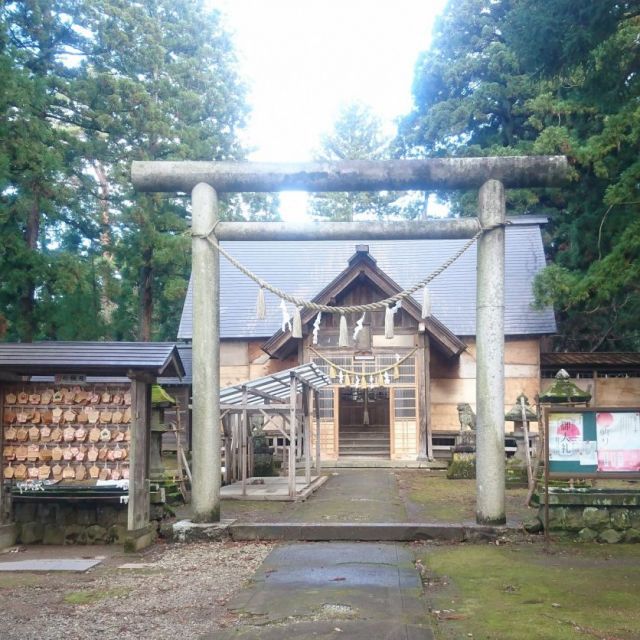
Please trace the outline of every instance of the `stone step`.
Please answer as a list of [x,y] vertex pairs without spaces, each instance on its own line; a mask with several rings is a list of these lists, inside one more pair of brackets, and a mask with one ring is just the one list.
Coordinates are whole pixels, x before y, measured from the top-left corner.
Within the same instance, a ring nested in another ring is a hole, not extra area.
[[385,438],[389,439],[390,435],[390,431],[372,431],[368,432],[360,431],[339,431],[339,437],[342,438],[344,437],[349,438],[356,438],[365,440],[371,438]]
[[506,535],[526,537],[520,527],[507,527],[453,524],[403,523],[371,523],[354,522],[352,523],[234,523],[227,529],[230,536],[233,540],[314,541],[393,541],[438,540],[453,542],[484,542],[496,539]]
[[351,458],[370,458],[379,457],[383,458],[388,459],[390,455],[390,451],[379,450],[357,451],[345,451],[340,448],[339,455],[342,459]]
[[340,439],[339,442],[340,447],[363,449],[368,449],[372,448],[377,449],[390,449],[390,444],[388,439],[375,441],[368,441],[360,440],[352,441]]
[[360,438],[354,437],[348,436],[350,437],[340,437],[339,440],[340,444],[353,445],[361,445],[374,444],[389,445],[389,436],[379,436],[364,438]]
[[390,429],[388,425],[340,425],[339,432],[352,432],[354,431],[359,433],[384,432],[389,433]]
[[367,455],[370,453],[376,453],[389,455],[390,451],[390,448],[388,444],[375,445],[364,447],[356,445],[345,445],[340,442],[339,448],[340,454],[363,455]]

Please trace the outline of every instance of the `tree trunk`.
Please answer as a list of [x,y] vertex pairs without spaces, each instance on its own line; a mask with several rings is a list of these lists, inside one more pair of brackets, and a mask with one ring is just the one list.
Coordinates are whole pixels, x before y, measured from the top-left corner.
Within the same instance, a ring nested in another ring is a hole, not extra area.
[[109,202],[109,183],[107,175],[101,162],[94,159],[93,166],[99,183],[100,231],[99,240],[102,254],[98,270],[98,276],[100,280],[100,314],[106,324],[110,323],[114,312],[117,306],[110,297],[112,292],[113,256],[110,249],[112,240],[110,221]]
[[139,330],[139,339],[144,342],[151,341],[153,305],[153,292],[152,288],[153,282],[153,269],[152,265],[153,249],[147,246],[143,252],[143,265],[140,272],[140,307]]
[[[24,286],[19,300],[20,316],[20,324],[19,329],[20,339],[24,342],[32,342],[36,332],[35,309],[35,280],[33,274],[33,268],[29,267],[25,273]],[[25,243],[28,254],[32,254],[37,252],[40,227],[40,198],[38,193],[34,193],[34,198],[31,209],[28,214],[25,235]]]

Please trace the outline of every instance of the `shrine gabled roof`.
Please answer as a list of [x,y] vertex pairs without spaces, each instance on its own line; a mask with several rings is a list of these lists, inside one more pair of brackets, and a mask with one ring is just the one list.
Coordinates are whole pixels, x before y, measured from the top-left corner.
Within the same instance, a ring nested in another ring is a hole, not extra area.
[[[226,250],[260,277],[293,295],[311,299],[342,272],[359,241],[238,241],[223,243]],[[524,216],[511,219],[512,224],[506,227],[505,272],[505,335],[540,335],[557,331],[552,308],[533,310],[533,280],[545,263],[540,227],[547,220],[541,217]],[[278,298],[266,291],[267,318],[263,321],[256,318],[257,285],[221,257],[220,329],[222,339],[267,339],[281,327],[281,314]],[[475,243],[462,257],[431,282],[430,287],[433,314],[456,336],[475,336],[476,284],[476,247]],[[375,241],[364,241],[380,269],[403,288],[414,284],[436,269],[464,244],[466,240],[397,240]],[[190,282],[177,339],[192,340],[192,290]],[[415,294],[416,303],[421,304],[419,292]]]
[[[350,259],[347,267],[330,283],[312,299],[314,303],[329,305],[332,300],[336,300],[355,282],[364,280],[381,292],[382,298],[389,298],[401,292],[402,288],[378,267],[375,260],[369,253],[367,245],[360,245]],[[408,298],[402,301],[402,310],[417,322],[424,324],[427,334],[448,357],[460,354],[466,347],[465,343],[448,330],[433,314],[422,320],[421,308],[413,298]],[[297,340],[293,337],[289,327],[277,331],[262,347],[265,352],[275,357],[286,357],[297,346]],[[317,315],[314,310],[303,310],[301,317],[303,331]]]

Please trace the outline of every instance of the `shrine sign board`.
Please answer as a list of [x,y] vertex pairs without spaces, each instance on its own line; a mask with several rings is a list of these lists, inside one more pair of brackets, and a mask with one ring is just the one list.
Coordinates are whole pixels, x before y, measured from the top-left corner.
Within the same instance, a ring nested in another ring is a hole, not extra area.
[[579,408],[554,406],[546,409],[544,415],[546,442],[546,466],[549,477],[564,477],[579,478],[583,477],[640,478],[640,407],[600,407]]

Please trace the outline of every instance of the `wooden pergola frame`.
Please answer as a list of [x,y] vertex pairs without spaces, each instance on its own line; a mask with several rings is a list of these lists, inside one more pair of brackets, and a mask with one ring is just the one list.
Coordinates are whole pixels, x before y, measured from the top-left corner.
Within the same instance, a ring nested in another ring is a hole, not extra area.
[[[220,414],[219,291],[219,252],[211,245],[223,240],[292,240],[470,238],[478,232],[478,222],[485,231],[478,240],[476,333],[477,343],[476,401],[477,405],[476,476],[476,522],[483,524],[504,524],[505,517],[504,406],[504,252],[506,213],[505,187],[526,188],[562,186],[569,178],[566,156],[519,156],[513,157],[441,158],[385,161],[352,161],[290,164],[231,162],[133,162],[132,181],[137,190],[192,193],[193,351],[193,520],[199,523],[220,521]],[[271,192],[287,190],[327,191],[446,190],[479,189],[478,220],[381,222],[292,225],[288,223],[219,222],[217,192]]]
[[[311,408],[313,403],[316,434],[315,461],[316,475],[321,473],[319,394],[320,389],[331,384],[331,380],[319,370],[315,364],[307,364],[278,374],[259,379],[256,384],[243,384],[222,391],[220,405],[221,421],[225,435],[225,480],[231,480],[230,465],[231,459],[229,438],[235,436],[239,443],[240,455],[240,478],[243,496],[247,495],[248,464],[250,457],[250,415],[257,413],[267,417],[273,414],[281,416],[289,428],[283,434],[289,441],[288,468],[288,494],[292,500],[296,495],[296,468],[297,450],[301,440],[304,446],[302,454],[305,465],[305,483],[310,484],[311,478]],[[268,382],[278,385],[279,389],[276,393],[266,392],[262,389],[260,382]],[[229,392],[237,389],[239,393],[234,394]]]

